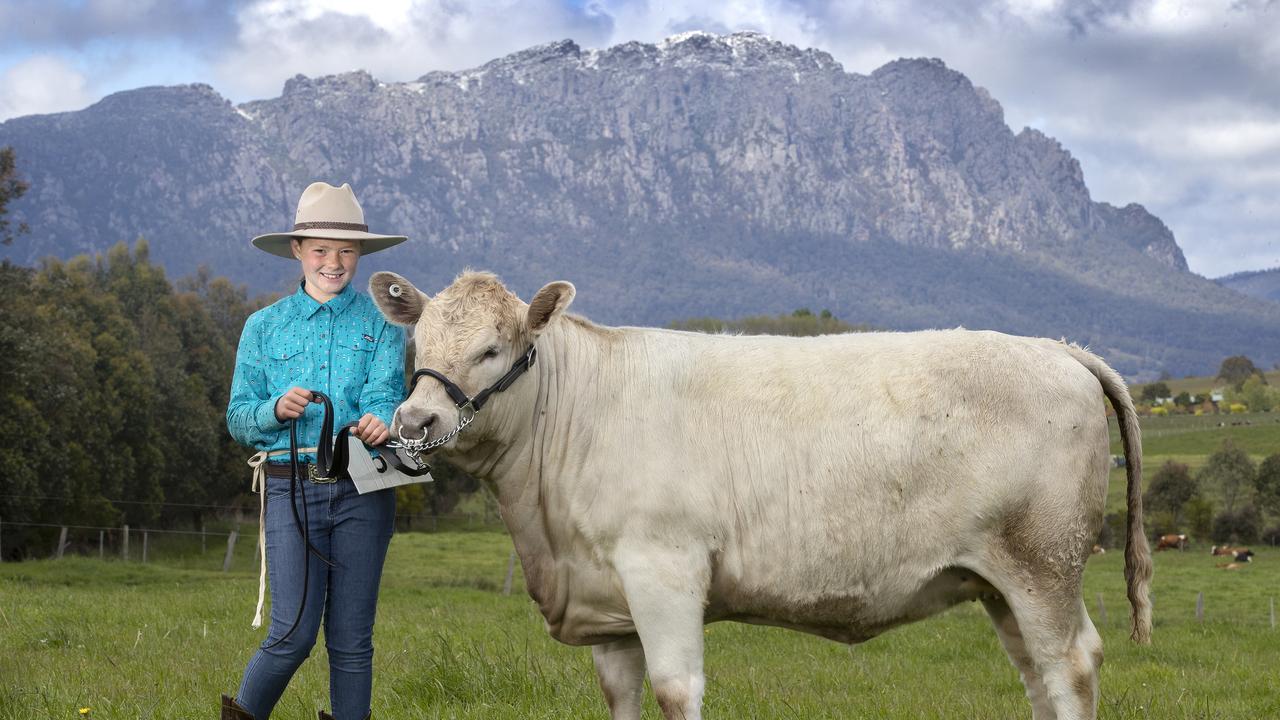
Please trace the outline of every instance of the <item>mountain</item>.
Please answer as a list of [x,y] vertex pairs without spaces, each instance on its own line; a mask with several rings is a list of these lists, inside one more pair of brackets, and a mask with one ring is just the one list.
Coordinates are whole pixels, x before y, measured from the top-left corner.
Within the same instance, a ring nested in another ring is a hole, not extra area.
[[1280,268],[1273,268],[1268,270],[1236,273],[1215,279],[1217,284],[1247,295],[1271,301],[1280,302]]
[[300,190],[314,178],[354,184],[373,231],[407,233],[412,241],[364,260],[362,272],[395,268],[426,288],[441,288],[463,267],[494,270],[525,297],[553,278],[578,285],[577,310],[602,323],[659,324],[695,316],[727,317],[825,307],[847,321],[897,329],[956,326],[1060,337],[1090,345],[1132,378],[1213,371],[1225,355],[1243,354],[1268,365],[1280,359],[1280,320],[1271,303],[1241,295],[1190,272],[1169,228],[1139,205],[1116,207],[1091,200],[1079,165],[1058,142],[1033,129],[1011,132],[998,101],[937,59],[898,60],[866,76],[847,72],[824,51],[787,46],[757,34],[686,33],[657,44],[631,43],[587,51],[568,40],[535,47],[462,72],[430,72],[413,82],[384,83],[363,72],[288,80],[280,97],[233,105],[208,86],[155,87],[117,93],[80,112],[18,118],[0,124],[0,145],[12,144],[31,189],[13,210],[34,229],[4,252],[19,263],[95,250],[143,235],[171,274],[188,274],[200,264],[259,289],[287,290],[297,269],[249,248],[251,235],[288,228]]

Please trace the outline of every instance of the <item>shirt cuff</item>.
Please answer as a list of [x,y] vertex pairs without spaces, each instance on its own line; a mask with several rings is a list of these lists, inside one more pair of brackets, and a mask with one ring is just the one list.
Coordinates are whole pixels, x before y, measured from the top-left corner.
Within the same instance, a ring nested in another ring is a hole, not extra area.
[[255,420],[260,431],[264,433],[279,431],[287,425],[281,422],[275,416],[274,410],[278,401],[286,393],[282,392],[273,396],[267,401],[260,405],[255,412]]

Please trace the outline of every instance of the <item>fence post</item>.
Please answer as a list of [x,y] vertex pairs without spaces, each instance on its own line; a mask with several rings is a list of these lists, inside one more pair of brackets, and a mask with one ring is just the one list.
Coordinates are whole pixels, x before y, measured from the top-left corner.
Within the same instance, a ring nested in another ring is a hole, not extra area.
[[104,539],[105,531],[101,530],[99,532],[99,558],[101,561],[104,557]]
[[206,532],[204,520],[202,518],[200,527],[201,543],[201,549],[202,555],[206,553]]
[[61,529],[58,544],[54,554],[57,559],[62,559],[67,541],[68,528],[64,525]]
[[126,523],[123,527],[122,559],[127,562],[129,558],[129,527]]
[[1100,622],[1105,626],[1107,623],[1107,615],[1102,593],[1098,593],[1097,600],[1098,605]]
[[223,565],[223,572],[228,572],[232,559],[234,549],[238,534],[238,529],[233,529],[230,533],[228,537],[227,547]]
[[142,562],[145,565],[148,561],[149,533],[148,530],[144,530],[143,539]]
[[[2,539],[0,539],[0,562],[3,562],[3,558]],[[0,518],[0,538],[2,538],[2,518]]]
[[1202,624],[1204,619],[1204,595],[1202,591],[1197,594],[1196,609],[1196,621]]
[[511,594],[516,556],[516,552],[513,548],[510,553],[505,580],[503,586],[502,595],[507,596]]
[[1276,626],[1275,600],[1273,596],[1270,600],[1270,625],[1272,630],[1275,630]]

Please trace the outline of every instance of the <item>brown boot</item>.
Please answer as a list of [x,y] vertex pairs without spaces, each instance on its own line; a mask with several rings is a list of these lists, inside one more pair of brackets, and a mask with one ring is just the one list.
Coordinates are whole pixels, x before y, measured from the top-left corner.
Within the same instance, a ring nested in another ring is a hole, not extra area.
[[222,702],[220,720],[255,720],[254,716],[241,706],[233,699],[224,694],[220,697]]

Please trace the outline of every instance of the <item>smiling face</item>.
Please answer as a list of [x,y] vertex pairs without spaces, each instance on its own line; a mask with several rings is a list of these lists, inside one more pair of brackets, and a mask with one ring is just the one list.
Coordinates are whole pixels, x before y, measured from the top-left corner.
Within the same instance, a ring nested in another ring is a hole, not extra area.
[[293,253],[301,263],[307,294],[319,302],[324,303],[336,296],[349,284],[356,271],[361,250],[359,241],[312,238],[303,238],[292,241]]

